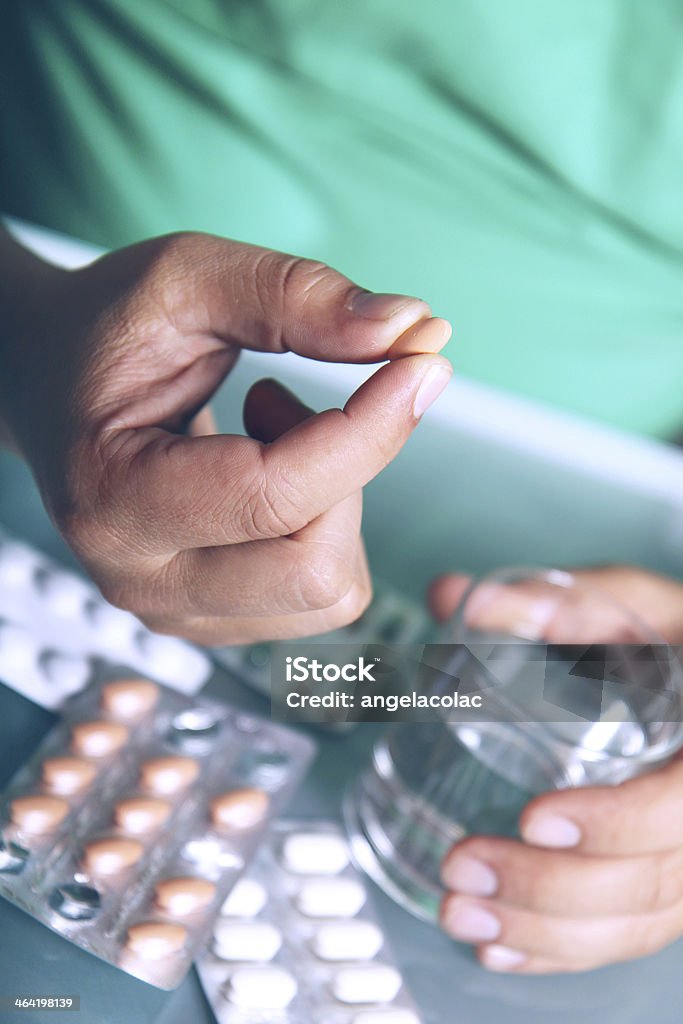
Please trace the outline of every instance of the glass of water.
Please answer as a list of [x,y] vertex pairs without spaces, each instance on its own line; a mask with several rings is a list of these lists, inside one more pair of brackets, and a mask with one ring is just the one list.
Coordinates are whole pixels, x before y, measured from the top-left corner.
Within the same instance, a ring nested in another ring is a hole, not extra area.
[[503,569],[472,584],[428,655],[436,668],[428,674],[430,692],[480,694],[482,709],[466,716],[443,712],[430,722],[403,722],[390,726],[374,748],[372,761],[346,794],[345,815],[356,859],[387,893],[419,917],[436,921],[441,900],[440,863],[453,844],[469,834],[484,833],[516,836],[519,814],[532,797],[548,790],[595,784],[616,784],[663,763],[683,745],[683,671],[674,651],[646,625],[608,594],[558,569]]

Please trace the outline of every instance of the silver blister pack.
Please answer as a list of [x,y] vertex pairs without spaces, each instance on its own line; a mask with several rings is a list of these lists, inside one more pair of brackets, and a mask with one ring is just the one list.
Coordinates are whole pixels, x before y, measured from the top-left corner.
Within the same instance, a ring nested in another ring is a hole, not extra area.
[[219,1024],[420,1024],[419,1015],[389,948],[361,876],[352,865],[349,845],[340,827],[333,822],[274,822],[268,842],[263,844],[248,873],[235,886],[215,922],[206,952],[196,961],[199,978]]
[[296,732],[215,701],[193,699],[144,678],[104,678],[65,704],[62,718],[0,797],[0,894],[82,948],[159,987],[172,989],[180,982],[211,930],[212,922],[273,819],[308,766],[314,750],[312,742]]

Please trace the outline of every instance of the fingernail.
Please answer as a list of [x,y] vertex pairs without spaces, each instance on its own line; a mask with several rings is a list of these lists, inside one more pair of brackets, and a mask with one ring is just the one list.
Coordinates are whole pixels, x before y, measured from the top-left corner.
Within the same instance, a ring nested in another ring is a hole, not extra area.
[[481,952],[481,961],[485,967],[495,971],[506,971],[514,968],[525,962],[527,958],[525,954],[521,952],[502,945],[489,945]]
[[429,369],[423,379],[415,396],[413,408],[413,415],[418,420],[441,394],[448,384],[452,374],[450,369],[441,364]]
[[443,319],[435,317],[420,320],[408,328],[392,345],[387,354],[389,359],[401,358],[408,355],[439,352],[446,344],[451,337],[452,331],[450,323]]
[[452,937],[460,941],[477,943],[496,939],[499,935],[501,930],[501,924],[496,916],[478,905],[459,900],[450,904],[445,914],[444,921],[444,928]]
[[430,311],[428,305],[421,300],[416,298],[397,294],[378,293],[362,290],[358,290],[353,292],[346,302],[346,308],[355,314],[372,320],[387,321],[409,306],[415,307],[415,315],[414,319],[418,319],[422,310],[421,316],[429,315]]
[[581,841],[581,830],[572,820],[560,816],[545,816],[531,819],[522,829],[523,838],[527,841],[536,845],[554,848],[567,848],[576,846]]
[[489,896],[494,894],[498,886],[497,876],[491,867],[479,860],[465,855],[460,855],[448,861],[444,867],[443,874],[443,880],[448,887],[464,894],[475,896]]

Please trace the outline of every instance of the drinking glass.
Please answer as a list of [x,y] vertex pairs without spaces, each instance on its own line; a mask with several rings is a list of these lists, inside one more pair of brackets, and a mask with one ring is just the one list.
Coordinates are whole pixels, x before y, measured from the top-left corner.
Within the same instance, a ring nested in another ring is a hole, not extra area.
[[528,801],[541,792],[575,786],[618,783],[661,765],[683,745],[683,671],[674,651],[656,633],[610,595],[562,570],[509,568],[475,581],[464,595],[454,615],[424,657],[437,667],[429,673],[431,693],[453,692],[481,695],[482,709],[463,715],[442,711],[430,722],[402,722],[391,725],[375,746],[371,762],[348,791],[345,800],[345,817],[356,859],[387,893],[419,917],[436,920],[442,895],[440,864],[451,846],[468,834],[483,833],[516,836],[518,817]]

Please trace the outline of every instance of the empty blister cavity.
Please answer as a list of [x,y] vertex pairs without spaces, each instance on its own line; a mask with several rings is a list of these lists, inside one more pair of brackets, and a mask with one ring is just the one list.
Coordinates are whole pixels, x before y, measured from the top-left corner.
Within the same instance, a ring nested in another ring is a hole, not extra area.
[[212,903],[216,895],[216,885],[206,878],[189,877],[181,877],[167,878],[158,883],[155,890],[155,906],[158,911],[171,916],[184,917],[193,915],[203,910]]
[[221,908],[221,914],[229,917],[246,918],[252,918],[257,916],[266,904],[267,898],[267,891],[261,883],[252,878],[240,878],[224,902]]
[[101,693],[100,703],[103,711],[117,719],[128,720],[136,720],[143,717],[152,711],[159,701],[159,686],[150,680],[132,678],[130,679],[116,680],[103,685]]
[[226,961],[258,962],[269,963],[276,955],[282,946],[282,937],[280,931],[268,922],[254,921],[239,921],[225,918],[217,921],[214,930],[213,952],[219,958]]
[[97,916],[101,908],[101,899],[98,890],[91,886],[80,883],[68,883],[54,888],[49,898],[49,906],[58,914],[65,919],[73,921],[82,921],[91,920]]
[[318,926],[311,940],[311,948],[317,957],[326,961],[368,961],[373,959],[383,946],[383,935],[381,929],[372,922],[355,920],[327,922]]
[[71,750],[77,754],[95,759],[106,758],[117,752],[127,744],[129,737],[129,729],[121,723],[108,721],[88,721],[75,724],[72,729],[71,740]]
[[395,999],[402,987],[402,977],[396,969],[386,964],[369,964],[360,966],[346,966],[338,969],[333,979],[332,986],[333,995],[341,1003],[352,1005],[356,1004],[389,1003]]
[[283,844],[282,851],[283,864],[291,873],[304,875],[309,874],[332,875],[340,873],[350,863],[350,854],[346,843],[342,837],[334,834],[315,832],[300,832],[287,836]]
[[18,874],[22,872],[30,856],[30,851],[19,844],[8,839],[0,837],[0,872],[8,874]]
[[268,814],[269,806],[269,797],[264,791],[254,788],[241,788],[226,793],[220,794],[211,801],[210,810],[211,825],[219,832],[227,835],[251,829],[262,823]]
[[269,1011],[282,1010],[289,1006],[296,995],[298,988],[296,980],[292,974],[284,968],[276,966],[240,966],[233,971],[224,990],[224,996],[234,1005],[245,1010]]
[[240,758],[236,766],[236,773],[250,783],[268,789],[278,785],[288,772],[289,764],[287,755],[279,751],[260,748],[258,746],[253,749],[247,750]]
[[215,711],[209,708],[196,708],[183,711],[173,718],[167,736],[167,741],[174,746],[192,751],[202,752],[213,744],[219,734],[221,726],[221,720]]
[[326,917],[349,918],[354,917],[362,908],[366,900],[366,894],[362,885],[353,878],[312,878],[304,881],[301,885],[295,898],[297,909],[306,916],[312,918],[322,918]]

